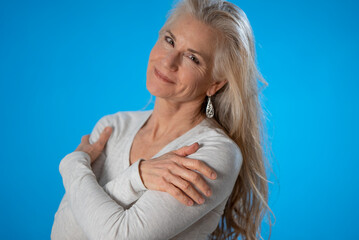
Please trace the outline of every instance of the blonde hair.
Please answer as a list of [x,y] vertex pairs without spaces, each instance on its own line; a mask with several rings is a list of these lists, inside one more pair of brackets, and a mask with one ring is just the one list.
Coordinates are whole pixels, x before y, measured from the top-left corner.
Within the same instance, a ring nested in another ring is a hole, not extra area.
[[[212,98],[215,111],[215,119],[225,130],[230,137],[235,141],[242,151],[243,159],[242,167],[232,192],[228,200],[219,225],[211,235],[211,239],[236,239],[239,235],[246,240],[261,238],[261,222],[270,209],[268,205],[268,184],[265,164],[267,160],[264,150],[265,141],[263,112],[259,100],[257,80],[267,86],[267,82],[263,79],[256,66],[256,56],[252,29],[245,13],[237,6],[226,1],[218,0],[184,0],[179,2],[171,12],[163,28],[170,25],[183,14],[190,14],[200,21],[216,29],[219,33],[216,52],[214,57],[213,74],[215,80],[227,80],[227,82]],[[271,219],[268,213],[269,226],[271,229]]]

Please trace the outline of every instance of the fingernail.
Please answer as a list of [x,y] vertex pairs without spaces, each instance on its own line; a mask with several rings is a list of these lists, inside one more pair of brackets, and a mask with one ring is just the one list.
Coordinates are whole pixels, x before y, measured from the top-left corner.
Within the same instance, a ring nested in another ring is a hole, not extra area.
[[211,176],[214,180],[216,177],[216,173],[212,172],[211,175]]
[[207,196],[210,196],[211,195],[211,191],[209,190],[206,192]]
[[106,133],[109,133],[110,131],[110,127],[108,127],[105,129]]
[[192,206],[193,202],[190,200],[188,200],[187,203],[188,206]]
[[204,199],[203,198],[199,198],[198,200],[199,204],[200,204],[204,203]]

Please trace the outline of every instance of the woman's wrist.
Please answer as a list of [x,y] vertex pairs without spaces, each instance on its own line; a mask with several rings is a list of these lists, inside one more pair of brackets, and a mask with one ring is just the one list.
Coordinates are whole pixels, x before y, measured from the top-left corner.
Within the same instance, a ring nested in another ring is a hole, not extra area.
[[139,162],[140,160],[138,168],[139,170],[139,175],[142,182],[145,187],[147,188],[144,182],[142,174],[143,172],[143,168],[144,166],[147,162],[147,160],[142,158],[138,160]]

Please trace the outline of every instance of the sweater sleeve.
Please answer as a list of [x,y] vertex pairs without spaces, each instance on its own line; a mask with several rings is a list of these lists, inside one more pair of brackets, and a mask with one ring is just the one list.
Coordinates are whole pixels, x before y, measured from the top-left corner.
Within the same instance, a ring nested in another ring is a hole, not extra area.
[[147,190],[142,181],[139,172],[139,163],[145,159],[140,159],[127,168],[119,173],[117,177],[106,184],[103,188],[106,193],[119,204],[126,209],[133,203],[141,196],[143,192]]
[[[213,193],[211,197],[207,198],[204,204],[188,207],[179,202],[168,193],[157,191],[147,190],[130,208],[126,209],[109,196],[98,183],[91,168],[89,155],[83,152],[74,152],[66,156],[60,163],[60,172],[63,178],[66,193],[73,213],[77,221],[89,239],[169,239],[186,229],[213,209],[229,196],[232,190],[240,169],[242,161],[242,155],[240,149],[232,142],[221,137],[208,137],[200,144],[201,148],[189,157],[204,161],[217,172],[217,180],[211,180],[204,177],[211,188]],[[144,189],[138,172],[138,165],[133,164],[129,180],[134,189]],[[118,184],[114,190],[119,191],[126,185]]]
[[[102,186],[107,194],[119,204],[123,207],[127,208],[142,195],[143,191],[148,190],[143,184],[141,179],[139,176],[139,163],[144,159],[140,159],[129,167],[117,173],[116,178],[110,181],[103,186]],[[120,134],[121,129],[118,129],[119,124],[114,121],[115,115],[106,115],[99,120],[96,124],[90,136],[89,142],[92,144],[98,140],[101,133],[105,127],[110,126],[114,129],[104,149],[97,160],[91,165],[92,169],[96,176],[98,181],[102,170],[102,166],[106,160],[109,154],[115,147],[115,142],[118,142],[118,137]],[[76,158],[76,154],[75,153],[68,155],[68,158]],[[87,157],[85,153],[77,153],[77,156]],[[120,193],[114,190],[121,189]]]

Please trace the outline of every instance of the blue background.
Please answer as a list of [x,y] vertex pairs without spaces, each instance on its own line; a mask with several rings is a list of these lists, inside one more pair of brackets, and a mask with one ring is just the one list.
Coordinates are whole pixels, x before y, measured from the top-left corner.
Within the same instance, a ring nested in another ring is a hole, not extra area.
[[[147,64],[149,53],[157,38],[158,31],[164,22],[167,11],[171,8],[172,1],[137,1],[137,5],[129,1],[33,1],[0,1],[0,46],[1,166],[0,235],[2,239],[49,239],[54,216],[64,191],[58,165],[63,157],[74,150],[80,142],[81,136],[90,133],[96,122],[104,115],[123,110],[141,110],[151,98],[145,86]],[[268,132],[273,152],[273,168],[270,203],[277,219],[272,232],[272,239],[358,239],[358,176],[357,171],[359,166],[357,153],[358,137],[358,51],[359,35],[358,2],[349,0],[339,1],[269,1],[245,0],[235,1],[247,14],[255,33],[259,67],[269,85],[263,92],[267,118]]]

